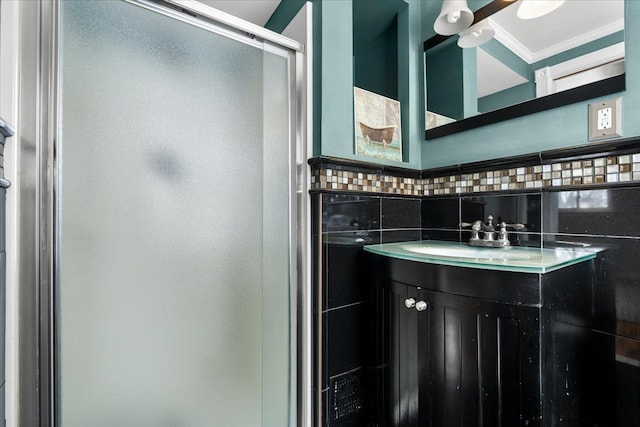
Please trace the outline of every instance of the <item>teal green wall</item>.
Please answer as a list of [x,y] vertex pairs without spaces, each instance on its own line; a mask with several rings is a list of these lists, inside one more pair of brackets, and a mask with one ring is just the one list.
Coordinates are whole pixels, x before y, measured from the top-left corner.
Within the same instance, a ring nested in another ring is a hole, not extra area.
[[397,21],[398,54],[397,59],[398,77],[398,98],[402,105],[401,113],[404,162],[387,161],[354,155],[353,93],[354,79],[352,21],[352,0],[315,0],[313,4],[314,58],[314,155],[330,156],[416,169],[420,169],[422,143],[424,139],[424,107],[422,94],[424,90],[422,51],[422,40],[420,36],[420,1],[409,1],[407,6],[398,12]]
[[463,65],[463,96],[464,116],[467,117],[477,115],[478,111],[477,78],[477,49],[462,49]]
[[366,46],[357,51],[354,51],[354,85],[358,87],[384,96],[393,99],[398,99],[398,39],[397,22],[394,18],[392,25],[378,38]]
[[419,87],[424,91],[423,75],[418,68],[422,63],[422,48],[416,48],[416,35],[419,28],[419,16],[414,7],[406,6],[397,13],[398,31],[398,44],[399,48],[398,55],[398,98],[401,102],[401,124],[403,132],[403,154],[404,166],[408,167],[419,168],[421,159],[420,154],[422,136],[415,127],[417,125],[425,127],[423,110],[418,111],[419,108],[424,109],[423,100],[419,93],[415,93],[415,88]]
[[307,0],[282,0],[270,18],[265,25],[266,28],[279,33],[282,33],[305,4]]
[[[544,150],[563,148],[588,144],[587,122],[588,104],[595,100],[590,100],[518,118],[423,142],[421,167],[425,169],[493,159],[508,156],[538,152]],[[640,43],[640,24],[633,24],[640,16],[640,1],[626,1],[625,6],[626,82],[626,91],[621,93],[599,98],[604,99],[622,97],[622,128],[624,137],[640,136],[640,123],[637,119],[640,109],[640,50],[632,48]],[[436,7],[422,9],[423,35],[425,39],[435,35],[430,25],[437,15]],[[431,2],[423,2],[428,6]]]
[[463,50],[459,48],[455,42],[454,38],[452,38],[436,48],[429,50],[426,55],[426,60],[428,64],[430,71],[426,76],[426,83],[429,90],[427,98],[427,110],[450,118],[461,119],[465,117],[464,104],[464,97],[463,76],[462,72],[464,68],[463,55],[462,57]]
[[491,111],[536,98],[536,91],[535,84],[528,83],[524,83],[478,99],[478,106],[479,112],[487,112]]
[[317,0],[313,3],[314,79],[313,97],[314,113],[314,155],[324,155],[342,157],[352,154],[354,145],[353,136],[354,130],[353,119],[353,55],[352,32],[352,9],[350,1]]
[[[409,4],[398,16],[398,44],[406,48],[398,50],[398,97],[402,103],[403,143],[405,150],[404,162],[379,161],[378,163],[421,169],[440,167],[587,144],[587,113],[590,100],[427,141],[424,140],[425,85],[423,42],[434,35],[433,23],[440,10],[441,2],[433,0],[404,0]],[[313,0],[314,46],[314,155],[324,155],[371,162],[376,160],[355,155],[353,137],[353,77],[352,6],[350,0]],[[640,50],[631,48],[640,44],[640,24],[632,24],[640,15],[640,1],[626,1],[625,27],[627,90],[622,93],[600,98],[605,99],[621,96],[622,100],[622,128],[624,137],[640,136],[640,89]],[[475,11],[490,0],[469,0],[469,6]],[[299,0],[282,0],[292,2]]]

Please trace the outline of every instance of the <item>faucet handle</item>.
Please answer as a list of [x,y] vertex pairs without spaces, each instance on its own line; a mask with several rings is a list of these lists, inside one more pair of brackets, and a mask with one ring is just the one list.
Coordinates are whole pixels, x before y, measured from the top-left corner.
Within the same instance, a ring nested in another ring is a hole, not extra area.
[[480,231],[482,226],[482,222],[479,220],[477,220],[472,223],[464,222],[462,222],[459,224],[461,228],[465,228],[470,227],[473,229],[471,230]]
[[509,228],[513,230],[520,230],[525,228],[527,227],[523,224],[518,223],[514,224],[502,223],[507,228]]
[[499,232],[499,236],[498,240],[507,247],[510,243],[508,238],[507,225],[503,220],[499,225],[500,229]]
[[460,224],[460,228],[471,227],[471,236],[470,241],[475,241],[480,240],[479,238],[479,234],[478,234],[481,229],[482,225],[481,221],[477,220],[479,221],[474,221],[473,223],[461,222]]

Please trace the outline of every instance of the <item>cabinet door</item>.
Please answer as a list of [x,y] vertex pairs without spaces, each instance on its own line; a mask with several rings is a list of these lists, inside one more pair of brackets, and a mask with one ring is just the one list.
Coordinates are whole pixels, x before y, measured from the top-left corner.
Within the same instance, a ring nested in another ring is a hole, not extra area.
[[538,335],[537,309],[423,290],[417,290],[417,300],[428,302],[428,310],[416,313],[417,319],[420,396],[420,417],[424,421],[420,424],[437,427],[460,426],[502,426],[537,425],[539,421],[539,371],[540,367]]
[[390,396],[390,418],[386,424],[395,427],[403,427],[424,425],[419,422],[419,385],[418,344],[419,339],[418,332],[418,312],[413,304],[417,301],[417,288],[392,281],[390,289],[390,321],[391,349],[389,357],[390,367]]

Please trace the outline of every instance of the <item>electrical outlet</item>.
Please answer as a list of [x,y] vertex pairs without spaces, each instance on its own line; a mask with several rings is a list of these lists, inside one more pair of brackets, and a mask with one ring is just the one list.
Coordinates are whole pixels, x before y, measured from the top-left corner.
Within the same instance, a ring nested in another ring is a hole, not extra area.
[[611,119],[612,117],[612,109],[609,107],[601,109],[597,109],[597,130],[600,131],[612,128],[612,123]]
[[594,141],[622,136],[621,129],[621,98],[597,102],[589,105],[589,141]]

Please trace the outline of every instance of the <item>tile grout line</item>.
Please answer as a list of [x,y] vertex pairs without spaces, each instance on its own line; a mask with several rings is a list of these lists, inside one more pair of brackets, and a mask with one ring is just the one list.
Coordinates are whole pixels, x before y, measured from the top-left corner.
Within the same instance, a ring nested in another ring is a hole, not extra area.
[[366,302],[362,301],[357,302],[327,309],[323,310],[322,313],[327,313],[338,310],[352,307],[360,305],[362,305]]

